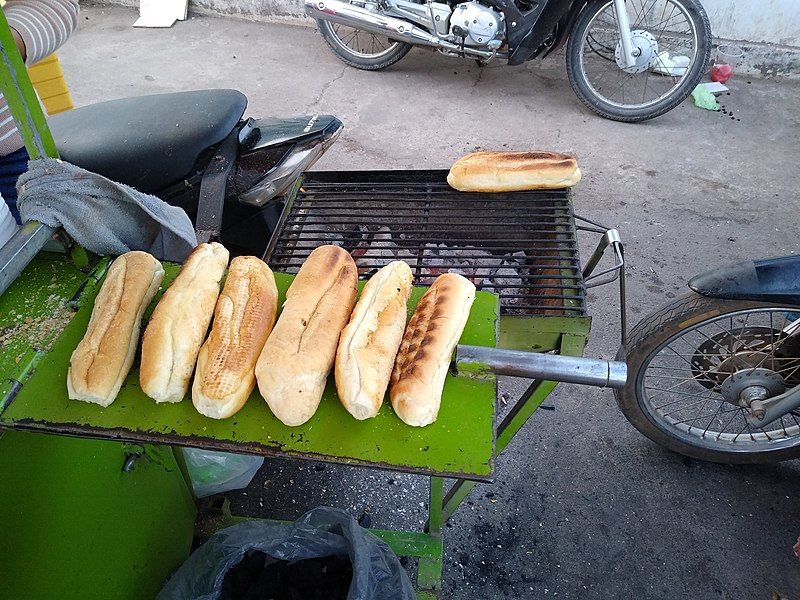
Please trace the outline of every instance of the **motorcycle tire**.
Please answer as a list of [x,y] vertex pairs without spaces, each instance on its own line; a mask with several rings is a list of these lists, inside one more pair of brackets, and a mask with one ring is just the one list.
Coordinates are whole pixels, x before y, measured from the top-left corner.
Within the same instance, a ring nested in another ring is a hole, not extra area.
[[655,356],[670,340],[676,340],[680,333],[726,314],[755,309],[775,309],[773,305],[756,302],[715,299],[693,293],[677,299],[645,317],[631,331],[626,345],[619,350],[616,359],[628,363],[628,379],[624,388],[615,391],[617,402],[626,419],[641,433],[664,448],[694,459],[727,464],[762,464],[800,458],[800,434],[796,440],[796,445],[755,452],[734,451],[729,442],[717,440],[717,447],[708,448],[714,443],[689,443],[686,436],[680,437],[675,429],[662,421],[658,422],[644,406],[645,402],[639,391],[651,356]]
[[403,42],[394,42],[393,46],[385,52],[371,56],[356,52],[343,43],[334,30],[330,22],[322,20],[317,20],[319,31],[326,43],[337,57],[346,64],[357,69],[374,71],[386,68],[394,64],[404,57],[411,49],[413,45]]
[[610,6],[612,0],[596,0],[585,7],[579,16],[568,41],[566,53],[566,66],[571,87],[580,100],[592,111],[607,119],[629,123],[645,121],[665,114],[683,102],[700,82],[707,70],[710,60],[712,45],[712,34],[709,19],[699,0],[676,0],[683,6],[691,21],[697,36],[697,51],[696,60],[682,82],[671,90],[666,97],[646,106],[641,107],[618,105],[608,101],[593,89],[581,67],[581,54],[583,50],[583,40],[596,15]]

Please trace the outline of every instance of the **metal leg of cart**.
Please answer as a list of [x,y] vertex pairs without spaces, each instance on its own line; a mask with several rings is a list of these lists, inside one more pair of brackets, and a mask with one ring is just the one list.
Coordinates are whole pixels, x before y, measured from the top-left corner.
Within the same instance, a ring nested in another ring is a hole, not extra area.
[[[529,386],[498,426],[496,436],[496,451],[498,455],[505,449],[520,430],[536,411],[544,400],[556,388],[557,382],[542,380],[533,380]],[[441,512],[435,521],[433,517],[434,497],[431,493],[431,515],[425,529],[430,532],[441,531],[441,525],[449,519],[478,483],[464,479],[457,479],[441,500]],[[582,356],[587,339],[583,334],[563,333],[558,354],[569,356]]]

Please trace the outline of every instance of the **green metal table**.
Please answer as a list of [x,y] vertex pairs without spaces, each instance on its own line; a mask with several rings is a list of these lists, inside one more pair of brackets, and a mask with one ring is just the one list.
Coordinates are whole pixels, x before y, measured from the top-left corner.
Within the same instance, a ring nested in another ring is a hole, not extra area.
[[[147,444],[191,446],[280,457],[309,459],[423,474],[430,477],[429,523],[425,532],[374,531],[399,554],[420,558],[417,584],[421,597],[435,597],[441,586],[443,546],[442,526],[477,482],[492,480],[495,456],[503,450],[556,384],[535,381],[501,423],[495,427],[496,380],[491,374],[447,376],[439,420],[427,428],[413,428],[403,424],[385,404],[377,418],[358,422],[344,410],[330,381],[317,414],[302,427],[286,427],[274,417],[256,391],[239,414],[222,422],[198,415],[188,398],[177,404],[155,404],[140,391],[136,364],[114,403],[106,408],[67,399],[65,382],[70,355],[84,333],[96,295],[110,260],[104,258],[87,275],[73,265],[64,254],[40,253],[0,299],[0,427]],[[516,349],[557,350],[563,354],[581,355],[588,334],[589,318],[527,318],[525,335],[517,340],[509,334],[499,342]],[[479,291],[460,343],[489,346],[498,345],[498,302],[496,295]],[[279,303],[294,276],[278,273]],[[177,273],[178,265],[165,264],[165,287]],[[425,289],[415,287],[408,306],[411,312]],[[236,516],[223,519],[220,526],[236,522]],[[445,478],[455,480],[445,495]]]
[[[494,435],[496,380],[492,374],[447,376],[439,419],[432,425],[421,429],[405,425],[386,404],[375,419],[356,421],[339,403],[331,377],[316,415],[301,427],[287,427],[275,418],[256,390],[240,413],[226,420],[213,420],[198,414],[188,398],[179,403],[157,405],[139,389],[136,363],[115,402],[107,408],[67,399],[66,377],[70,356],[86,329],[93,304],[109,262],[103,258],[89,274],[83,274],[63,255],[41,252],[0,298],[0,375],[3,395],[0,401],[0,427],[149,444],[198,447],[288,458],[302,458],[430,475],[429,532],[400,532],[376,531],[399,553],[420,557],[418,585],[421,592],[435,594],[440,585],[442,564],[441,528],[446,507],[443,498],[444,477],[473,482],[491,480],[495,458]],[[497,296],[479,291],[461,341],[473,345],[495,346],[498,321]],[[294,276],[278,273],[279,306]],[[165,263],[165,288],[178,272],[179,265]],[[408,305],[411,313],[425,288],[414,288]]]

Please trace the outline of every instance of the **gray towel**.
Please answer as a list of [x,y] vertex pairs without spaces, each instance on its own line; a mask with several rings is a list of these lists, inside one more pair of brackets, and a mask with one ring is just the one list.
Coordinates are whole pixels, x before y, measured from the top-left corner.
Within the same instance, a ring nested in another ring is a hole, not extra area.
[[163,260],[182,262],[198,243],[190,218],[181,208],[171,206],[160,199],[57,159],[44,158],[28,161],[28,171],[21,175],[17,183],[19,211],[23,221],[36,220],[54,227],[61,227],[84,248],[98,254],[118,255],[131,250],[144,250]]

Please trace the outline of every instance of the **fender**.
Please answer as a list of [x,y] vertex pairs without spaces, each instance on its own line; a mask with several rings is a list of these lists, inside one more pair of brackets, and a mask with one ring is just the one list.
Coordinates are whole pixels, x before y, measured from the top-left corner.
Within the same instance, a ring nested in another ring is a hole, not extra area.
[[800,256],[788,256],[755,261],[748,261],[722,267],[696,276],[689,281],[688,285],[694,291],[702,295],[715,298],[737,300],[745,300],[800,305]]
[[580,15],[590,3],[590,0],[577,0],[571,7],[569,12],[559,21],[557,26],[556,37],[554,41],[541,56],[543,58],[558,50],[565,45]]

